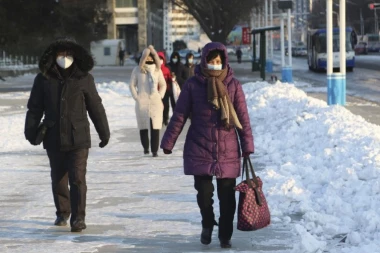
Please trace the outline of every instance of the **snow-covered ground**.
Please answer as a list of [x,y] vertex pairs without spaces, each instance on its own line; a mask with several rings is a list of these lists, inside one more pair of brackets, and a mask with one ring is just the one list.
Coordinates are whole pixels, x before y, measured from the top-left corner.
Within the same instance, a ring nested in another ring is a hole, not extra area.
[[[90,155],[87,181],[89,185],[87,219],[88,229],[78,235],[62,230],[53,230],[54,208],[50,187],[49,169],[46,156],[41,147],[30,146],[23,136],[25,107],[21,106],[10,108],[5,105],[0,107],[0,179],[1,192],[0,197],[0,252],[122,252],[116,249],[132,250],[142,243],[166,236],[176,238],[177,243],[188,243],[187,236],[194,235],[197,239],[190,243],[199,244],[200,218],[194,195],[192,177],[182,175],[181,162],[183,142],[177,144],[172,155],[166,156],[161,153],[158,159],[143,156],[137,134],[133,100],[126,82],[105,82],[97,85],[108,115],[112,136],[110,144],[104,149],[97,148],[98,140],[92,127],[94,143]],[[262,168],[258,173],[264,183],[264,189],[271,211],[274,228],[280,224],[289,224],[292,235],[287,239],[291,253],[356,253],[360,252],[375,253],[380,251],[380,127],[369,123],[340,106],[328,106],[322,101],[308,97],[305,92],[292,85],[279,83],[253,82],[244,85],[251,122],[254,131],[256,151],[252,156],[255,166]],[[27,99],[29,93],[14,93],[0,94],[0,100],[10,100]],[[103,226],[103,240],[92,239],[90,229],[95,226]],[[236,246],[228,252],[263,252],[249,248],[236,250]],[[185,252],[210,252],[209,248]],[[276,244],[269,234],[267,245]],[[110,251],[96,251],[102,247],[110,247]],[[125,242],[125,238],[134,238],[136,242],[131,241]],[[158,249],[151,252],[166,252]],[[112,190],[116,184],[118,191]],[[149,166],[142,165],[148,161]],[[269,252],[286,252],[273,250]]]

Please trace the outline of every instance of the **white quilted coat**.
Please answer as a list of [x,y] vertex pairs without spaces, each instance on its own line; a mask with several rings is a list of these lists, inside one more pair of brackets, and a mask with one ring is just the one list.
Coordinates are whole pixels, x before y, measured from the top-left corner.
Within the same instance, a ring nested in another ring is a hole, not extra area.
[[139,129],[150,129],[150,119],[152,119],[153,129],[161,129],[163,122],[163,108],[162,98],[164,97],[166,89],[166,82],[163,75],[161,69],[157,67],[154,63],[153,65],[147,65],[143,66],[148,70],[144,74],[139,66],[135,67],[132,73],[130,83],[130,88],[132,95],[136,102],[135,107],[137,121]]

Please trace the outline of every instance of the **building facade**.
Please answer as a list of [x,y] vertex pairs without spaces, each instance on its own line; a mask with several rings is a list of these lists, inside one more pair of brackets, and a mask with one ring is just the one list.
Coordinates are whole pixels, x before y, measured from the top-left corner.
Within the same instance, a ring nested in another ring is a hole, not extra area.
[[107,7],[112,15],[107,28],[107,39],[125,39],[126,52],[132,54],[136,52],[142,52],[144,48],[151,44],[160,51],[163,47],[163,21],[162,17],[163,9],[162,11],[163,0],[107,0]]
[[185,11],[180,7],[175,5],[169,0],[164,0],[163,5],[164,18],[163,19],[163,45],[166,51],[170,54],[174,50],[173,46],[173,42],[182,40],[186,43],[192,40],[199,40],[201,32],[201,28],[197,20],[190,14]]

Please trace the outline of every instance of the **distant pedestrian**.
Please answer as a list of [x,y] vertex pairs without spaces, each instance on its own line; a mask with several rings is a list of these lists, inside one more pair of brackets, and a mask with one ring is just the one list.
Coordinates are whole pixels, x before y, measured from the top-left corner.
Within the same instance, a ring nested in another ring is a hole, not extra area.
[[[46,49],[41,58],[39,64],[40,73],[35,78],[27,106],[28,109],[25,122],[25,137],[32,145],[38,145],[37,139],[43,139],[43,146],[46,150],[49,158],[51,171],[52,189],[56,211],[56,219],[53,225],[60,226],[65,226],[70,216],[71,232],[79,232],[86,228],[85,220],[86,196],[87,189],[86,180],[87,161],[91,144],[90,126],[87,115],[89,115],[101,141],[98,146],[102,148],[107,145],[110,138],[110,132],[105,110],[95,85],[93,76],[88,72],[93,68],[94,62],[90,54],[72,39],[68,38],[61,38],[54,42]],[[44,137],[42,131],[38,131],[40,122],[44,115],[43,124],[47,130]]]
[[173,82],[171,72],[166,63],[166,58],[164,52],[158,52],[158,55],[160,59],[161,67],[167,86],[165,94],[163,100],[164,109],[163,112],[163,124],[166,125],[168,124],[169,116],[169,101],[174,112],[175,104],[175,100],[173,90],[173,85],[172,87]]
[[140,54],[137,50],[134,54],[134,60],[137,65],[139,64],[141,56],[141,52]]
[[[181,58],[178,52],[176,52],[176,51],[171,54],[170,61],[167,66],[170,68],[172,78],[172,82],[177,82],[181,88],[183,83],[185,82],[185,68],[183,64],[181,62]],[[175,99],[173,91],[173,89],[169,89],[166,94],[164,100],[164,113],[163,117],[164,121],[164,124],[167,125],[169,118],[169,113],[170,109],[169,100],[172,107],[173,112],[174,111],[175,105]]]
[[120,66],[124,66],[125,51],[121,49],[119,51],[119,64]]
[[159,57],[153,46],[150,46],[144,50],[140,59],[139,65],[133,69],[130,82],[130,89],[133,97],[136,102],[135,107],[137,122],[140,133],[140,139],[144,150],[144,154],[149,154],[149,137],[148,135],[150,127],[150,146],[153,157],[157,157],[158,156],[157,152],[159,147],[159,132],[162,127],[163,117],[163,106],[162,99],[166,91],[166,82],[163,74],[161,70],[160,61]]
[[238,47],[236,51],[237,60],[239,64],[241,63],[242,59],[242,51],[240,47]]
[[194,74],[195,65],[193,52],[192,54],[191,52],[186,55],[185,71],[183,72],[185,73],[184,76],[185,81],[191,77],[195,75]]
[[182,85],[184,84],[185,80],[185,71],[184,66],[181,61],[181,58],[178,52],[177,53],[176,51],[171,54],[170,61],[168,65],[171,70],[173,78],[175,78],[179,85],[182,90]]
[[227,49],[220,43],[214,42],[208,44],[203,48],[201,62],[195,69],[195,76],[187,80],[183,87],[174,112],[162,139],[161,147],[166,155],[171,153],[178,137],[191,113],[192,117],[191,124],[187,133],[184,148],[184,174],[194,176],[194,186],[198,193],[197,200],[202,217],[201,244],[210,244],[214,225],[216,224],[213,208],[213,197],[214,187],[212,181],[214,176],[216,176],[217,191],[220,205],[220,211],[218,236],[221,248],[230,248],[233,231],[233,223],[236,206],[235,193],[236,179],[240,174],[241,156],[248,157],[254,150],[253,137],[244,93],[240,82],[234,77],[233,72],[228,63]]

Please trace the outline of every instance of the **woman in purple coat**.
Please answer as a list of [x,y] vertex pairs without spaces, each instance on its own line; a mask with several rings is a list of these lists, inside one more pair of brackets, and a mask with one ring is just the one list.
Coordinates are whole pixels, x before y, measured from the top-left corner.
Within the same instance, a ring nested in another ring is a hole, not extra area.
[[182,89],[174,112],[161,142],[161,147],[165,154],[170,154],[190,114],[192,115],[191,122],[186,138],[184,149],[184,174],[193,175],[195,182],[194,186],[198,193],[197,200],[202,217],[202,227],[201,240],[202,244],[210,244],[214,225],[218,225],[215,219],[213,208],[213,197],[214,187],[212,181],[214,175],[216,178],[217,190],[220,206],[219,228],[218,235],[221,248],[230,248],[233,229],[233,222],[236,206],[235,194],[236,178],[241,174],[241,156],[247,157],[254,151],[253,137],[245,97],[240,82],[235,78],[232,70],[228,63],[228,54],[224,45],[217,42],[212,42],[203,47],[201,64],[196,66],[195,75],[186,81]]

